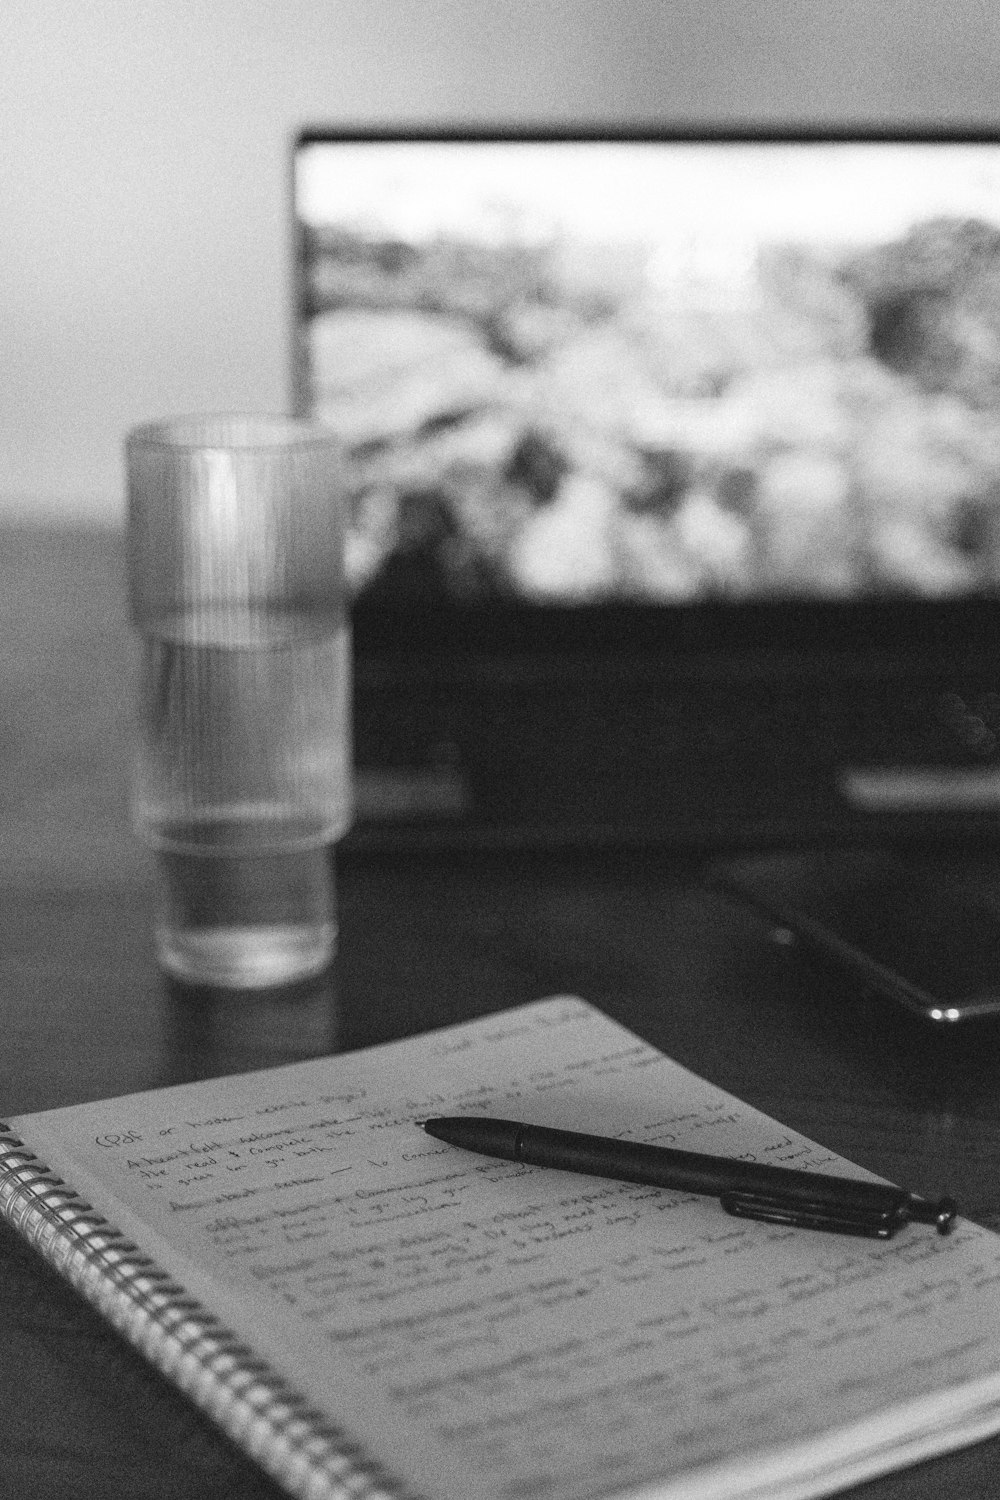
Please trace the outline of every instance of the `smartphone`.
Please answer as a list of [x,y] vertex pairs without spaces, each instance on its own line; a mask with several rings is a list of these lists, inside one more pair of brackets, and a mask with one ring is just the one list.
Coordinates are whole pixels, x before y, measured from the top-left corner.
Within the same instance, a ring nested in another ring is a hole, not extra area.
[[724,861],[711,866],[706,875],[708,887],[757,910],[770,925],[772,939],[838,975],[871,998],[884,999],[933,1024],[954,1024],[1000,1016],[1000,912],[963,885],[934,877],[916,865],[895,856],[869,851],[832,851],[827,853],[785,854]]

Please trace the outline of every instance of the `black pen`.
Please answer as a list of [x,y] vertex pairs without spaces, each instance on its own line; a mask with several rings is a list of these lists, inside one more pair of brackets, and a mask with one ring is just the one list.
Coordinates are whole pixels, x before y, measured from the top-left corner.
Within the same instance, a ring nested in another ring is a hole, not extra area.
[[729,1214],[779,1224],[887,1239],[909,1220],[935,1225],[939,1233],[948,1234],[958,1209],[947,1196],[934,1202],[892,1186],[686,1151],[491,1118],[458,1116],[422,1120],[424,1131],[452,1146],[507,1160],[716,1197]]

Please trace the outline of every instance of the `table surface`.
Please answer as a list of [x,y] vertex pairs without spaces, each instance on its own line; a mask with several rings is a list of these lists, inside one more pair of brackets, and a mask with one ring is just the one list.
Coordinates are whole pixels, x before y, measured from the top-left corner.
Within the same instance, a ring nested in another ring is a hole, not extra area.
[[[846,1156],[918,1192],[952,1191],[969,1217],[1000,1228],[1000,1029],[946,1037],[866,1006],[788,960],[758,923],[700,888],[698,857],[678,851],[436,853],[344,850],[337,856],[340,950],[331,976],[293,997],[197,994],[169,984],[156,972],[150,936],[156,872],[127,821],[132,648],[123,608],[120,538],[111,533],[26,530],[5,530],[0,555],[0,867],[4,935],[0,950],[0,1116],[347,1049],[559,992],[581,994],[702,1075]],[[0,1493],[31,1500],[72,1497],[276,1500],[279,1491],[4,1227],[0,1230]],[[995,1495],[999,1438],[854,1490],[871,1498]],[[983,848],[928,854],[929,862],[975,876],[993,900],[1000,899],[996,857]]]

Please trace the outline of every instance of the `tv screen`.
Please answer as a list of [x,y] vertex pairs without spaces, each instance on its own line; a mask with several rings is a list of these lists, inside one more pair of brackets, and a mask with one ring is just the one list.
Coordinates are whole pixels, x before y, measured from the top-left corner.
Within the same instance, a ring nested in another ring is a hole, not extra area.
[[294,143],[294,406],[328,423],[344,440],[350,511],[347,565],[355,600],[357,766],[362,821],[490,838],[763,841],[1000,827],[1000,687],[993,648],[1000,626],[1000,140],[959,133],[309,130]]
[[348,568],[356,590],[565,604],[898,594],[934,598],[994,590],[1000,570],[1000,144],[973,140],[804,138],[303,138],[295,156],[295,203],[301,234],[298,402],[341,432],[350,453],[354,492]]

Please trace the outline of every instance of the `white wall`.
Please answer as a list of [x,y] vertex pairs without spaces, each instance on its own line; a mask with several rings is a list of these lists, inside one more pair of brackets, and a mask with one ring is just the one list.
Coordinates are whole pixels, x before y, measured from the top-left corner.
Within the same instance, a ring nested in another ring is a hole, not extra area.
[[0,512],[117,519],[121,512],[120,439],[132,422],[173,411],[217,408],[282,409],[287,402],[288,239],[286,221],[287,154],[292,132],[303,123],[389,121],[678,121],[947,120],[995,124],[1000,110],[995,80],[1000,10],[988,0],[750,0],[0,0]]

